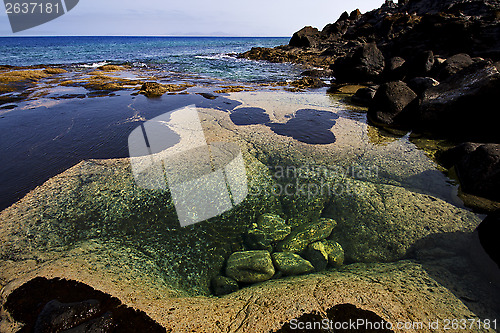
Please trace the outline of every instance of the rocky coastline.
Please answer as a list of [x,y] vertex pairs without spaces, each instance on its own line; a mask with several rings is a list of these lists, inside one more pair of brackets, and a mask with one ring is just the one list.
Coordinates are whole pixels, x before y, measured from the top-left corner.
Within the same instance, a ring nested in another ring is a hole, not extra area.
[[316,69],[307,70],[302,75],[332,79],[330,92],[339,92],[347,85],[365,85],[352,95],[351,102],[368,108],[367,117],[371,124],[387,130],[409,132],[413,135],[445,139],[455,144],[456,148],[438,153],[439,161],[447,170],[449,174],[459,179],[466,204],[478,211],[491,214],[498,210],[498,189],[500,185],[500,136],[498,132],[498,95],[500,88],[500,7],[499,1],[453,0],[401,0],[396,3],[388,1],[378,9],[362,14],[358,9],[350,13],[344,12],[336,22],[327,25],[321,30],[308,26],[294,33],[288,45],[272,49],[256,48],[239,55],[243,58],[276,62],[292,62]]

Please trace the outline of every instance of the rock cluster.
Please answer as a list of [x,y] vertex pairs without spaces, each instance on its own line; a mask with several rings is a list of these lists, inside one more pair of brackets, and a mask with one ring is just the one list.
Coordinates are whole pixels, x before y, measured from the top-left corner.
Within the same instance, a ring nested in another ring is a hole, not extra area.
[[[497,127],[497,96],[500,89],[500,2],[492,0],[481,1],[475,0],[409,0],[397,2],[388,1],[378,9],[362,14],[357,10],[351,13],[344,12],[336,22],[327,25],[321,30],[311,27],[306,27],[295,33],[288,45],[270,49],[254,49],[239,56],[272,61],[288,61],[321,67],[335,78],[330,91],[340,91],[339,87],[346,84],[361,84],[367,86],[358,90],[352,97],[352,102],[368,107],[368,119],[373,125],[400,129],[452,140],[456,142],[500,143]],[[484,147],[472,153],[477,162],[473,167],[470,158],[454,163],[464,191],[498,201],[498,193],[492,193],[491,187],[498,183],[491,180],[492,171],[473,177],[484,170],[499,170],[493,159]],[[303,73],[318,76],[318,70]]]
[[331,235],[336,223],[333,219],[321,218],[317,222],[304,224],[292,229],[280,216],[272,214],[264,214],[259,217],[256,223],[250,226],[244,236],[245,250],[232,253],[227,260],[225,271],[225,276],[217,276],[213,278],[211,284],[213,293],[219,296],[231,293],[239,289],[239,284],[243,285],[262,282],[275,278],[305,274],[324,270],[328,267],[338,267],[342,265],[344,260],[344,251],[339,243],[325,239]]

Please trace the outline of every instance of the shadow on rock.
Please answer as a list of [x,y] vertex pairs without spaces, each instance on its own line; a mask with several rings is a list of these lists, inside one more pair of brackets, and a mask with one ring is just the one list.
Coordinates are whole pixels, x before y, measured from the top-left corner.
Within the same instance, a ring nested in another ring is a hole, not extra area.
[[[390,329],[391,324],[385,321],[378,315],[371,311],[361,309],[351,304],[340,304],[326,310],[326,317],[316,312],[307,313],[284,324],[282,328],[274,333],[303,332],[316,332],[320,333],[331,332],[355,332],[359,333],[372,332],[388,333],[394,331]],[[362,321],[367,325],[359,325],[354,329],[350,329],[348,324],[351,322],[357,323]]]
[[418,261],[432,278],[445,287],[464,303],[474,313],[481,319],[498,318],[500,314],[500,299],[491,296],[500,294],[500,270],[487,253],[489,248],[484,249],[484,241],[478,234],[478,230],[482,230],[480,225],[474,233],[457,232],[431,235],[416,242],[408,253],[410,257]]
[[291,137],[302,142],[312,144],[330,144],[336,141],[335,135],[331,131],[332,127],[337,123],[334,121],[340,117],[336,114],[328,111],[322,111],[311,109],[301,109],[296,112],[294,116],[284,124],[280,123],[271,123],[268,125],[276,134]]
[[25,325],[19,332],[59,332],[69,330],[73,332],[165,332],[167,331],[143,312],[132,309],[122,304],[120,300],[82,283],[74,281],[61,279],[48,279],[41,277],[37,277],[13,291],[8,297],[4,307],[12,315],[13,319]]

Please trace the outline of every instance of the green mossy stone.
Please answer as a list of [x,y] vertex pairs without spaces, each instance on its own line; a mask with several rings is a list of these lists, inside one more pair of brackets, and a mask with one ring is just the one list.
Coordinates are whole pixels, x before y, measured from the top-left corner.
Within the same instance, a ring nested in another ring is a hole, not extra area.
[[295,253],[303,251],[309,244],[326,238],[331,234],[333,229],[336,225],[336,223],[333,219],[321,218],[317,222],[310,224],[300,226],[292,231],[293,232],[277,245],[278,252],[291,252]]
[[327,240],[321,242],[323,244],[327,254],[328,260],[328,265],[332,267],[338,267],[343,265],[344,261],[344,251],[342,247],[339,243],[333,241]]
[[325,242],[320,241],[309,244],[303,254],[303,257],[311,263],[317,271],[325,270],[328,264],[328,253],[324,243]]
[[293,275],[297,275],[309,273],[315,270],[314,266],[308,261],[296,254],[288,252],[274,252],[272,256],[274,264],[277,270],[288,276]]
[[257,250],[265,250],[272,251],[274,243],[283,239],[290,234],[291,228],[284,222],[286,221],[277,215],[271,214],[265,214],[260,216],[257,222],[253,224],[245,235],[245,243],[250,249]]
[[239,282],[250,283],[262,282],[271,278],[275,272],[270,253],[267,251],[243,251],[234,253],[228,258],[226,269],[226,275],[231,278]]

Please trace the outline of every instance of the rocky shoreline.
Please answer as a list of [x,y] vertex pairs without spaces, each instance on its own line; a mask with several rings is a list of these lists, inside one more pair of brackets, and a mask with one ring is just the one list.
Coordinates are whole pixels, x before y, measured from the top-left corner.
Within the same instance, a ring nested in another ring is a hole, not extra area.
[[353,103],[368,107],[368,118],[371,124],[382,128],[449,140],[458,146],[447,152],[439,152],[441,164],[459,179],[466,204],[481,212],[492,213],[498,209],[498,193],[500,186],[500,136],[498,132],[498,95],[500,88],[500,7],[499,1],[453,0],[400,0],[397,4],[389,0],[380,8],[361,15],[358,9],[350,13],[344,12],[336,22],[327,25],[321,30],[308,26],[293,34],[288,45],[272,49],[254,48],[238,56],[244,58],[277,62],[292,62],[322,68],[305,71],[303,76],[330,77],[334,79],[330,91],[337,92],[346,85],[359,84],[367,86],[357,90],[351,98]]

